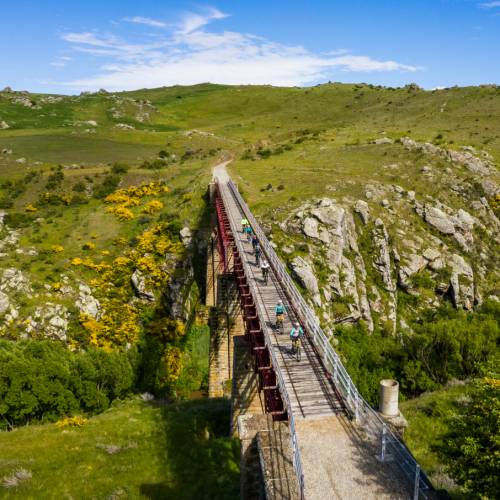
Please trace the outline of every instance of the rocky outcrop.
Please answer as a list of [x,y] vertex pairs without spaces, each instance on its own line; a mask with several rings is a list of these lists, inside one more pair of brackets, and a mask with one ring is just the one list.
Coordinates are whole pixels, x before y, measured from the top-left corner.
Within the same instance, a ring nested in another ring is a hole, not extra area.
[[406,149],[420,151],[427,154],[440,156],[442,158],[453,163],[457,163],[463,165],[470,171],[475,174],[488,175],[495,171],[492,163],[487,155],[483,153],[483,158],[478,157],[474,148],[466,147],[461,151],[452,150],[440,147],[428,142],[422,143],[417,142],[407,137],[403,137],[400,141],[404,145]]
[[29,316],[25,322],[26,326],[25,331],[27,335],[32,337],[38,334],[46,338],[63,341],[67,341],[67,333],[69,321],[69,312],[66,307],[60,304],[53,304],[49,302],[36,308],[33,315]]
[[375,227],[372,232],[373,238],[373,244],[375,251],[373,259],[373,265],[380,274],[386,290],[390,292],[395,292],[395,285],[392,277],[389,238],[384,222],[379,218],[375,220]]
[[465,261],[463,257],[457,254],[453,254],[447,262],[452,271],[449,292],[452,300],[455,307],[462,307],[467,310],[472,310],[475,301],[474,290],[474,274],[470,265]]
[[194,279],[194,271],[191,258],[186,258],[179,261],[175,254],[166,256],[166,265],[170,270],[171,278],[163,294],[163,301],[167,314],[171,317],[183,321],[187,321],[194,307],[192,297],[192,286]]
[[21,270],[14,268],[8,268],[3,271],[0,280],[0,291],[5,292],[15,292],[24,294],[30,296],[33,291],[31,285],[29,278],[23,274]]
[[133,273],[131,277],[131,283],[136,294],[140,298],[152,302],[155,300],[155,296],[153,292],[147,288],[146,282],[146,278],[142,272],[137,268]]
[[10,301],[8,295],[3,292],[0,291],[0,315],[4,314],[9,310],[10,306]]
[[75,305],[80,312],[91,317],[98,320],[101,314],[99,301],[92,295],[92,292],[89,286],[83,283],[79,284],[79,291],[77,300],[75,301]]
[[455,227],[452,221],[447,214],[438,208],[425,204],[424,218],[426,222],[442,233],[451,235],[455,233]]
[[419,255],[412,253],[407,257],[399,268],[398,273],[398,284],[402,289],[407,290],[411,288],[411,283],[410,278],[414,275],[426,268],[427,262],[425,258]]
[[310,264],[301,257],[296,257],[292,260],[291,265],[292,271],[294,275],[300,283],[311,295],[313,302],[317,307],[321,306],[321,301],[317,279]]
[[191,245],[192,239],[192,233],[189,227],[186,226],[180,230],[180,237],[182,242],[185,247],[189,247]]
[[362,220],[362,221],[365,225],[369,222],[370,218],[370,212],[368,203],[363,200],[357,200],[357,201],[354,206],[354,211],[359,214]]
[[463,209],[460,209],[453,215],[452,210],[441,203],[439,208],[426,203],[422,213],[425,221],[440,232],[447,235],[451,235],[464,250],[470,251],[474,243],[473,230],[476,219]]

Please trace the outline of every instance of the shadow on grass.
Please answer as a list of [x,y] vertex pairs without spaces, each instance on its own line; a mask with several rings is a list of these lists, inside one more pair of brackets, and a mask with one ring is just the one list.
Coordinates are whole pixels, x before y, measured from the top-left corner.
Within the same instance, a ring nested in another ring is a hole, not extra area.
[[230,402],[223,399],[200,399],[162,406],[162,420],[159,425],[157,444],[161,464],[164,469],[165,481],[161,483],[141,485],[140,491],[144,497],[152,499],[208,499],[239,499],[239,476],[240,447],[238,439],[229,438]]

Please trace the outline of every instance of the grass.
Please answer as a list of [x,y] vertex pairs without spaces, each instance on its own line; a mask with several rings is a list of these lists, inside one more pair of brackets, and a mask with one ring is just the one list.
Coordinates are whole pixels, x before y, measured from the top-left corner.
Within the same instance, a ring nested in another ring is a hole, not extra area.
[[464,403],[470,390],[469,385],[460,384],[429,393],[424,394],[417,398],[402,402],[400,406],[402,412],[408,421],[408,427],[405,431],[404,438],[406,443],[421,466],[426,472],[436,488],[447,490],[458,495],[455,484],[446,474],[443,467],[440,452],[443,440],[449,429],[447,421],[455,415],[459,414],[460,408]]
[[[109,411],[90,419],[84,427],[60,429],[54,424],[24,427],[10,432],[0,433],[0,497],[8,499],[44,498],[48,499],[71,498],[78,499],[103,498],[236,499],[239,495],[239,443],[228,437],[229,423],[228,402],[221,400],[203,399],[170,405],[163,405],[145,402],[138,398],[116,404]],[[20,480],[18,486],[5,488],[6,479],[24,468],[32,477]]]

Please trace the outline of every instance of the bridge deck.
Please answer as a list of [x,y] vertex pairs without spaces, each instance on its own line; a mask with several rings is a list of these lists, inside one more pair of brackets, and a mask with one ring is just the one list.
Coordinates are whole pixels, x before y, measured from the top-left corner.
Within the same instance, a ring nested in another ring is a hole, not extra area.
[[[302,342],[302,356],[299,362],[292,352],[292,346],[289,334],[294,318],[294,313],[272,272],[270,272],[267,286],[263,281],[260,268],[255,265],[252,246],[239,229],[242,217],[242,213],[227,186],[221,183],[222,194],[227,213],[233,227],[239,230],[233,234],[245,268],[245,272],[253,293],[256,306],[260,309],[261,317],[265,318],[265,324],[260,326],[268,333],[283,377],[290,400],[295,418],[308,418],[330,416],[342,410],[342,405],[334,390],[333,386],[326,377],[320,362],[310,342],[306,339]],[[274,328],[275,318],[274,310],[278,300],[282,300],[287,310],[284,323],[284,333],[277,333]]]

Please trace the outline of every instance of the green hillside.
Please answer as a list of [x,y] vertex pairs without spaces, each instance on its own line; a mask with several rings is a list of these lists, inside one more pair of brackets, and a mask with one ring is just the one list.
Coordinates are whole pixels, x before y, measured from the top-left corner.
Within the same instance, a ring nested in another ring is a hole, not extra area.
[[[451,491],[459,491],[442,466],[444,458],[430,446],[430,439],[442,440],[451,418],[463,410],[461,389],[444,389],[456,380],[469,381],[487,374],[498,358],[500,282],[500,86],[483,86],[425,91],[412,84],[402,88],[330,83],[307,88],[287,88],[204,84],[112,93],[102,91],[74,96],[41,95],[5,90],[0,92],[0,396],[0,431],[41,422],[45,425],[0,433],[0,446],[11,446],[14,435],[24,436],[12,453],[23,457],[0,460],[0,478],[14,477],[17,466],[30,471],[33,478],[7,491],[7,497],[36,496],[56,465],[29,459],[42,451],[30,443],[30,435],[46,435],[53,445],[85,447],[89,463],[98,458],[112,469],[113,486],[100,472],[94,490],[76,491],[63,476],[51,495],[110,496],[119,487],[135,498],[142,492],[138,479],[177,496],[180,481],[189,481],[167,456],[168,473],[146,468],[154,450],[132,450],[131,469],[104,454],[91,434],[111,431],[110,419],[122,420],[144,411],[143,431],[150,437],[162,410],[135,401],[92,418],[131,394],[141,391],[173,402],[206,392],[207,384],[207,330],[203,301],[205,244],[210,232],[206,190],[214,164],[230,158],[229,171],[311,306],[365,397],[376,406],[379,379],[398,378],[409,419],[408,442],[437,484]],[[233,445],[218,427],[216,442],[207,445],[205,458],[220,452],[226,464],[224,486],[231,495],[237,471]],[[173,419],[181,441],[201,431],[177,427],[175,412],[210,412],[213,402],[179,403],[165,418]],[[71,414],[90,417],[89,426],[64,435],[51,423]],[[443,405],[438,428],[426,435],[428,406]],[[56,390],[46,392],[30,390],[42,379]],[[43,378],[42,361],[51,363],[53,377]],[[215,480],[210,469],[207,479],[212,488]],[[109,380],[113,372],[119,391]],[[57,355],[62,345],[68,356]],[[303,280],[304,272],[315,279]]]

